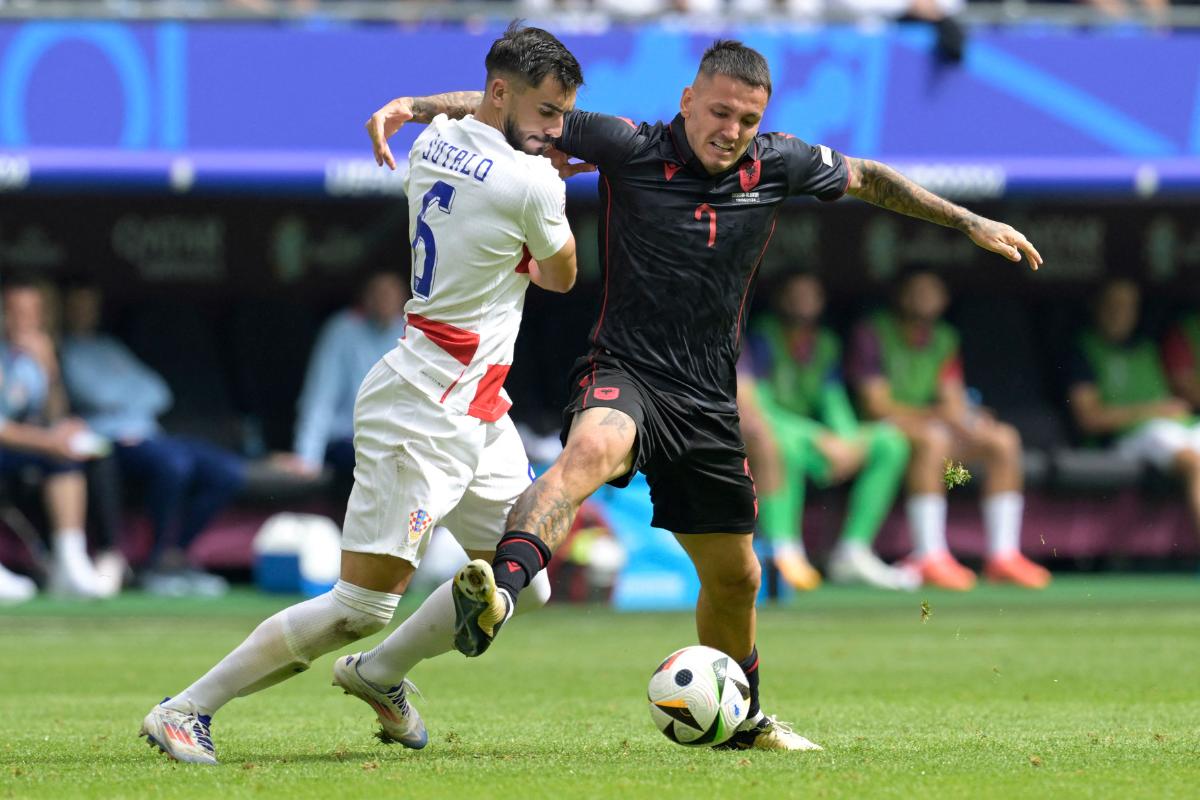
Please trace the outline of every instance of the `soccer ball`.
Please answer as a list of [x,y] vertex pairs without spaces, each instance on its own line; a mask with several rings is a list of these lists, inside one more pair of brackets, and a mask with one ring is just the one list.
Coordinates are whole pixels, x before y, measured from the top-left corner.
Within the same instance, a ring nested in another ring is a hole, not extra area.
[[654,723],[664,735],[672,741],[686,746],[713,746],[726,742],[747,716],[750,694],[747,678],[737,662],[723,652],[704,646],[689,646],[674,652],[662,662],[651,677],[648,690],[649,710]]

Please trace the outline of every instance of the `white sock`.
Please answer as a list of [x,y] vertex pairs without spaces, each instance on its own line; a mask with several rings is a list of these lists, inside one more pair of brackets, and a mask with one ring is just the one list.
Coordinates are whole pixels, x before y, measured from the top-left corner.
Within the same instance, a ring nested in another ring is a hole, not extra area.
[[251,694],[306,670],[313,659],[347,644],[377,632],[389,624],[401,595],[367,590],[339,580],[330,592],[282,610],[263,622],[237,647],[201,678],[166,704],[170,708],[210,715],[235,697]]
[[993,557],[1011,555],[1020,551],[1020,535],[1023,510],[1023,494],[1016,491],[1000,492],[983,499],[982,510],[988,541],[989,556]]
[[[420,662],[452,650],[455,615],[452,596],[452,581],[447,581],[438,587],[405,621],[374,649],[364,654],[358,665],[359,674],[368,681],[380,687],[390,687],[398,684]],[[513,615],[520,615],[541,607],[548,601],[550,594],[550,583],[544,570],[539,572],[522,595]]]
[[945,533],[947,506],[947,499],[943,494],[930,493],[910,496],[906,504],[907,516],[914,543],[914,554],[919,558],[941,553],[948,550]]
[[63,529],[56,532],[53,538],[53,552],[55,559],[59,564],[76,563],[83,561],[88,561],[86,536],[82,529]]

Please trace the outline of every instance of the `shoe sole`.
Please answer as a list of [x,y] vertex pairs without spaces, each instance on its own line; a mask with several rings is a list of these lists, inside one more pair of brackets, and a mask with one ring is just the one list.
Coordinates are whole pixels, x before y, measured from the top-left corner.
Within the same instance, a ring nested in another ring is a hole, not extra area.
[[476,603],[491,604],[496,591],[496,586],[494,573],[490,564],[484,560],[476,559],[461,568],[455,577],[455,585],[464,596]]

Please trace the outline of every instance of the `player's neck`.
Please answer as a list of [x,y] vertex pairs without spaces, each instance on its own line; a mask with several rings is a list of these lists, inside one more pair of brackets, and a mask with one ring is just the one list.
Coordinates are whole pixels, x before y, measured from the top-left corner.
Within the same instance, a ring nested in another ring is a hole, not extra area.
[[503,120],[503,115],[499,109],[486,103],[481,103],[480,107],[474,112],[474,118],[478,121],[504,133]]

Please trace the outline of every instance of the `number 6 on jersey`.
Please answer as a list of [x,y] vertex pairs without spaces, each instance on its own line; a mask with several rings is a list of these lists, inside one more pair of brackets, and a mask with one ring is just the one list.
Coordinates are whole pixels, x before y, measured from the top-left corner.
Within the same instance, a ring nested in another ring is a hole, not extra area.
[[[447,183],[439,180],[426,192],[421,201],[421,210],[416,219],[416,232],[411,244],[412,250],[412,294],[419,299],[428,300],[432,288],[437,262],[437,248],[433,232],[425,218],[430,209],[435,206],[446,214],[450,214],[455,193],[454,187]],[[424,259],[418,257],[418,245],[424,248]]]

